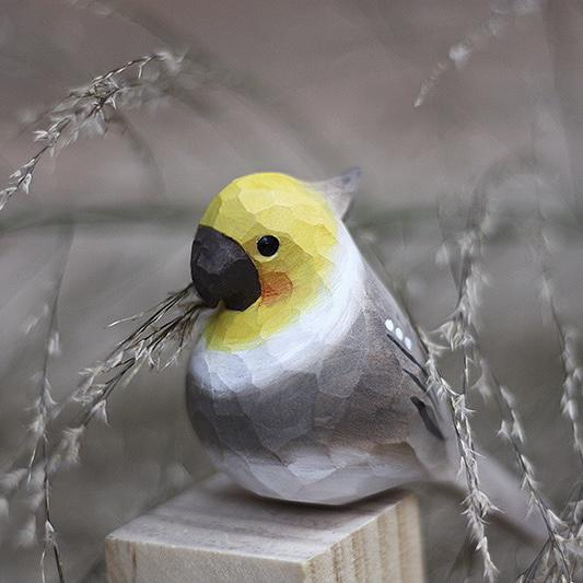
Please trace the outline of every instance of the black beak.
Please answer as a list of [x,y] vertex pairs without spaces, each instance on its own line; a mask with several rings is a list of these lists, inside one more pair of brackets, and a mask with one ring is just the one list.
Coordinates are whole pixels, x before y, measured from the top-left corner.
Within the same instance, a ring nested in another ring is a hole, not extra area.
[[243,311],[255,302],[261,296],[261,289],[257,269],[241,245],[231,238],[208,226],[199,226],[193,243],[191,255],[191,276],[195,289],[208,307],[216,307],[220,301],[224,302],[225,307],[232,310]]

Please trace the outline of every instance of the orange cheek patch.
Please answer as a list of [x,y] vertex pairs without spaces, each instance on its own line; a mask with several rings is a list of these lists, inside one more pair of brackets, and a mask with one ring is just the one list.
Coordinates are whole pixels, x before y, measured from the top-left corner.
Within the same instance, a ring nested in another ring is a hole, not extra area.
[[293,289],[293,284],[286,274],[282,272],[272,272],[261,275],[261,290],[262,288],[261,300],[262,304],[269,305],[286,298],[290,296]]

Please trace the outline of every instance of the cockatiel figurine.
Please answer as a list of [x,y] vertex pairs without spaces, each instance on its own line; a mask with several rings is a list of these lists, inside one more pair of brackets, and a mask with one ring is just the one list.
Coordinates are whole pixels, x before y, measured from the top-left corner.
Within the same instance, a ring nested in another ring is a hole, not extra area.
[[[215,465],[246,489],[265,497],[308,503],[334,505],[345,504],[388,489],[418,481],[435,480],[455,483],[459,459],[448,413],[443,411],[424,370],[426,355],[415,330],[391,294],[364,259],[342,220],[358,187],[360,172],[355,169],[329,181],[309,183],[278,173],[258,173],[234,180],[213,199],[201,220],[192,248],[191,271],[195,289],[211,311],[201,318],[202,332],[190,358],[186,403],[193,426]],[[512,513],[523,519],[527,507],[514,480],[499,470],[483,474],[484,483],[496,483],[494,490],[512,491]]]

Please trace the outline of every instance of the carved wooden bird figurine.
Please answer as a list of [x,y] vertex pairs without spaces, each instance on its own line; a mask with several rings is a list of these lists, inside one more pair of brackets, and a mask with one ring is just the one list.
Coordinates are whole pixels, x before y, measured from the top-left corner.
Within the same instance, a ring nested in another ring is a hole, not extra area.
[[[417,481],[436,480],[455,484],[459,457],[449,412],[445,412],[426,376],[424,348],[409,319],[363,257],[342,221],[359,184],[360,172],[356,168],[328,181],[309,183],[278,173],[257,173],[234,180],[213,199],[202,218],[192,247],[191,274],[197,292],[210,309],[202,319],[202,331],[191,356],[187,386],[187,405],[192,424],[214,463],[243,487],[262,496],[300,502],[336,505],[351,502],[381,491]],[[523,521],[527,505],[515,478],[489,463],[482,477],[496,504],[510,506],[511,520]]]

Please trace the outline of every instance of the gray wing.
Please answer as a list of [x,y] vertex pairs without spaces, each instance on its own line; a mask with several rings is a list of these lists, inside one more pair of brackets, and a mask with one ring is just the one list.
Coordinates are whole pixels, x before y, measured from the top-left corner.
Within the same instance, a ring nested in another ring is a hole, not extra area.
[[[358,439],[358,434],[366,435],[367,439],[381,447],[391,445],[414,456],[424,469],[432,476],[441,478],[450,475],[455,448],[449,417],[444,411],[434,390],[429,386],[425,365],[426,356],[424,348],[413,326],[390,292],[378,278],[371,268],[367,266],[366,285],[366,296],[363,303],[362,314],[352,333],[355,342],[361,343],[358,349],[360,363],[351,364],[353,375],[358,375],[358,379],[347,400],[342,426],[352,434],[346,437],[354,441]],[[332,368],[337,366],[341,354],[328,363],[329,370],[319,378],[338,379]],[[347,359],[354,356],[346,355]]]

